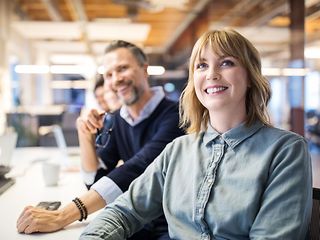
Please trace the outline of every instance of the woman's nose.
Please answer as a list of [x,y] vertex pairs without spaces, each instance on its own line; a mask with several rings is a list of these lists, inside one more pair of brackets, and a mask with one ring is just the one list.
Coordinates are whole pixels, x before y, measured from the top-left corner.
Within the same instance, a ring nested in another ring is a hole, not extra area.
[[218,80],[220,75],[219,74],[219,73],[216,68],[212,67],[208,69],[207,73],[206,80]]

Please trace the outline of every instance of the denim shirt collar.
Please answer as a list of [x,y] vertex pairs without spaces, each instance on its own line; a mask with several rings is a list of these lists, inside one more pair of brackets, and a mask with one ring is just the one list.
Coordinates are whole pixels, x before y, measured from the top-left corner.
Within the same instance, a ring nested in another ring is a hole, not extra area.
[[152,114],[155,109],[163,99],[165,96],[165,94],[162,87],[158,86],[159,87],[152,87],[151,90],[153,92],[153,96],[151,98],[145,105],[142,110],[141,110],[137,119],[133,120],[128,111],[127,106],[122,106],[120,110],[120,115],[129,125],[134,126],[135,126],[147,118]]
[[228,131],[222,134],[218,133],[209,123],[207,129],[203,134],[203,143],[207,146],[212,144],[211,142],[220,137],[226,142],[229,147],[234,148],[240,143],[254,134],[261,128],[265,125],[260,121],[257,121],[248,127],[243,123],[236,127],[231,129]]

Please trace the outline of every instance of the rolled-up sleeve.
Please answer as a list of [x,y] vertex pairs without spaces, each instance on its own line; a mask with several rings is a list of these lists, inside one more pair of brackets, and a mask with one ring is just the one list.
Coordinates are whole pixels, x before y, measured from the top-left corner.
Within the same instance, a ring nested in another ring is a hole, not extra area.
[[96,183],[91,186],[91,189],[95,190],[105,201],[107,204],[111,203],[119,196],[123,193],[122,191],[110,178],[106,177],[101,177],[103,178],[99,179]]

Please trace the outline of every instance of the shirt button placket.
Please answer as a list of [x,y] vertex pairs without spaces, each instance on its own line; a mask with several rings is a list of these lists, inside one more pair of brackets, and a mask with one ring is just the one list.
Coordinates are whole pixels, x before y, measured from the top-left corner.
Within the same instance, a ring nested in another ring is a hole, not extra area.
[[211,239],[209,234],[205,233],[203,233],[201,237],[202,240],[210,240]]
[[203,212],[203,208],[199,208],[201,209],[198,209],[198,212],[201,216]]

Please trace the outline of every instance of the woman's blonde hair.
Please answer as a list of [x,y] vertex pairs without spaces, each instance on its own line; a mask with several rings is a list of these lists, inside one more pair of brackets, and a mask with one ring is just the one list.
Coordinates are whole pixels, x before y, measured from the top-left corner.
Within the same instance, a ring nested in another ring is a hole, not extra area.
[[246,70],[248,75],[248,85],[251,86],[247,89],[246,100],[246,105],[247,117],[245,124],[249,127],[254,121],[258,120],[267,125],[271,125],[270,122],[267,110],[267,105],[271,95],[271,90],[267,79],[261,74],[261,62],[259,53],[250,41],[234,30],[229,29],[217,30],[206,32],[198,39],[193,48],[189,64],[189,77],[187,85],[183,91],[180,98],[180,126],[186,129],[188,133],[198,133],[202,130],[206,129],[209,119],[209,111],[201,104],[196,95],[194,87],[194,67],[195,61],[200,59],[201,51],[207,46],[211,47],[214,53],[220,56],[231,56],[237,59]]

